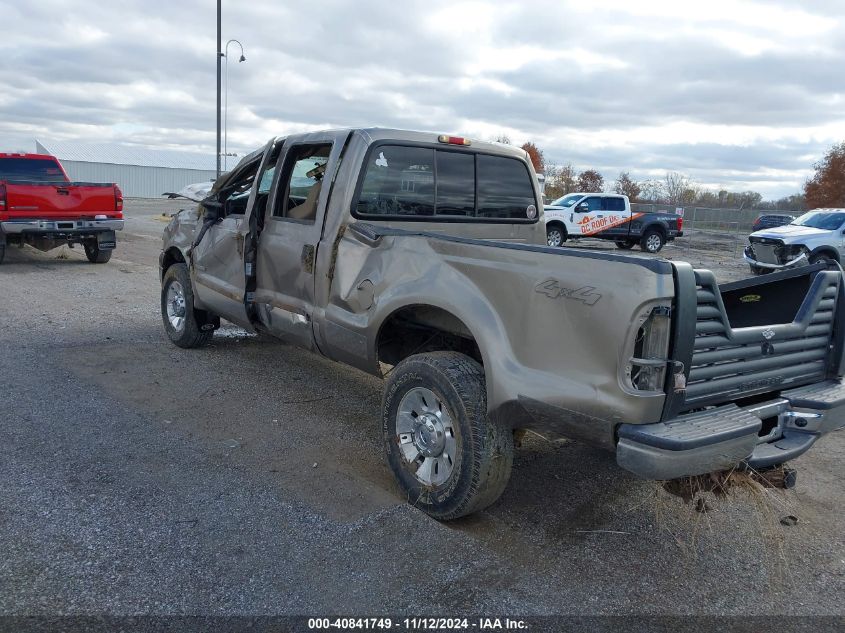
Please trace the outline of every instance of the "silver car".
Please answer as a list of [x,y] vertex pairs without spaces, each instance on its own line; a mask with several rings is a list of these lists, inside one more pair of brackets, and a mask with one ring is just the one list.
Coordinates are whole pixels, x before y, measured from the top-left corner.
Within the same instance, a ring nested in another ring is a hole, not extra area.
[[815,209],[802,215],[787,225],[761,230],[753,233],[748,237],[749,243],[744,252],[744,258],[750,265],[752,272],[757,274],[825,261],[841,262],[845,247],[845,209]]

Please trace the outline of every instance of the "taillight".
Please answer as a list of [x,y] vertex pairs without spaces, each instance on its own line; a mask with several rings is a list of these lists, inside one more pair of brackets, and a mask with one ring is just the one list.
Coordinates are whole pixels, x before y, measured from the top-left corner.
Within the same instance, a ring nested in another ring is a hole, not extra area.
[[679,216],[677,222],[677,227],[678,231],[681,231],[683,227],[683,216]]
[[122,214],[123,208],[123,195],[121,190],[118,185],[114,185],[115,206],[116,210],[120,214]]
[[5,183],[0,183],[0,213],[5,213],[7,206],[7,192]]
[[649,315],[637,332],[633,355],[630,359],[628,372],[630,377],[631,386],[635,389],[641,391],[659,392],[664,390],[665,386],[671,326],[671,312],[669,306],[657,306],[651,310]]

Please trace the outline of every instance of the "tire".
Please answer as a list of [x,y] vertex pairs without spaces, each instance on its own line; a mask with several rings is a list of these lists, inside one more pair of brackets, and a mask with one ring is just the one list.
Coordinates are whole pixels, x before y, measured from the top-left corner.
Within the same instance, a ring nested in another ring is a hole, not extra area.
[[513,432],[509,427],[488,418],[484,370],[480,364],[462,353],[442,351],[414,355],[399,363],[390,374],[385,386],[382,411],[383,436],[388,462],[409,502],[436,519],[445,521],[467,515],[485,508],[497,500],[507,486],[513,462]]
[[547,235],[547,246],[557,247],[561,246],[567,240],[567,234],[565,228],[558,224],[554,224],[546,227]]
[[632,248],[637,242],[629,240],[623,240],[625,241],[620,240],[615,242],[617,247],[618,248],[624,250],[628,250]]
[[86,256],[89,262],[99,264],[107,263],[110,259],[112,254],[112,250],[100,250],[95,242],[87,242],[83,244]]
[[750,265],[750,267],[751,273],[758,276],[767,274],[772,271],[769,270],[771,269],[767,269],[752,265]]
[[655,229],[648,229],[643,235],[640,241],[641,250],[651,253],[658,253],[663,247],[666,241],[662,232]]
[[5,255],[7,244],[6,246],[5,238],[0,238],[0,265],[3,262]]
[[825,253],[817,253],[809,258],[809,264],[811,265],[819,263],[825,263],[826,267],[830,268],[831,264],[835,259],[829,255]]
[[178,263],[169,267],[165,273],[162,281],[161,300],[161,312],[165,330],[171,341],[176,345],[183,348],[196,348],[207,344],[213,335],[214,329],[208,326],[206,318],[202,318],[205,313],[194,308],[193,293],[190,278],[187,267],[184,263]]

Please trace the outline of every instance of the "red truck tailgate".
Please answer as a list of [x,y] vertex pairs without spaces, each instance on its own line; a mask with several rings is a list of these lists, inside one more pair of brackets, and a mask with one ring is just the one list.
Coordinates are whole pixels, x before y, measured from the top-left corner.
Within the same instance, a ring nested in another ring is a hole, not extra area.
[[98,215],[105,215],[110,218],[118,218],[123,216],[117,208],[116,188],[111,184],[81,183],[66,183],[18,182],[10,181],[5,183],[6,193],[6,210],[4,219],[18,219],[35,218],[48,220],[91,219]]

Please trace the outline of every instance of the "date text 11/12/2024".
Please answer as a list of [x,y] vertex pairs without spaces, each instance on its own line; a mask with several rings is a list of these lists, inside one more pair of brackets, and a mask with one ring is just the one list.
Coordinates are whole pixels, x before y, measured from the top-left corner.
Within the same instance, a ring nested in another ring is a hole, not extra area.
[[451,618],[413,617],[400,619],[382,618],[309,618],[307,625],[309,630],[329,630],[333,629],[348,630],[387,630],[396,629],[409,631],[415,630],[525,630],[529,627],[524,620],[505,618]]

